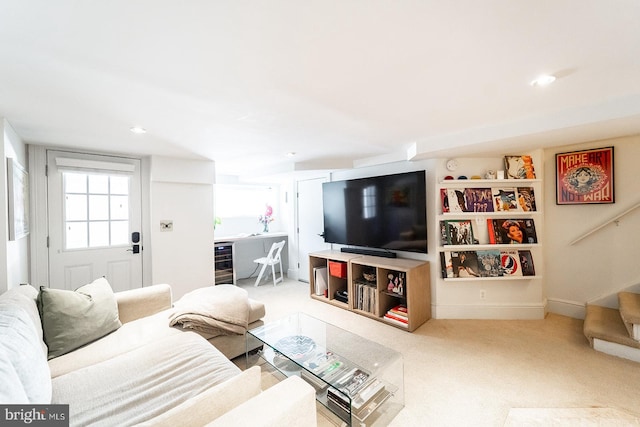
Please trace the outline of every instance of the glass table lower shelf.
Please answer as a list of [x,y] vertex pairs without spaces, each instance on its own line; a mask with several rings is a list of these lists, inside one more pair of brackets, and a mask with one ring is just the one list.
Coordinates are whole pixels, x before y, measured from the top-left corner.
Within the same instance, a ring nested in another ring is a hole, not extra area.
[[[263,347],[259,355],[275,369],[285,376],[298,375],[315,388],[317,401],[324,406],[333,414],[348,425],[387,425],[404,406],[403,361],[400,353],[303,313],[296,313],[247,332],[247,348],[254,348],[262,343]],[[250,356],[247,351],[247,365]]]

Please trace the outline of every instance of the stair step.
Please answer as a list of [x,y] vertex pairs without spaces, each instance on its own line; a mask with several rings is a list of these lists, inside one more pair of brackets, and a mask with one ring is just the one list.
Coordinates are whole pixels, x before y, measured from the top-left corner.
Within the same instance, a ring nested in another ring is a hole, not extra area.
[[594,346],[594,339],[598,339],[640,349],[640,342],[630,337],[626,326],[622,320],[620,310],[594,305],[586,305],[586,314],[583,329],[584,334],[589,340],[592,347]]
[[622,319],[630,337],[637,341],[640,340],[640,294],[628,292],[620,292],[618,294],[620,315]]

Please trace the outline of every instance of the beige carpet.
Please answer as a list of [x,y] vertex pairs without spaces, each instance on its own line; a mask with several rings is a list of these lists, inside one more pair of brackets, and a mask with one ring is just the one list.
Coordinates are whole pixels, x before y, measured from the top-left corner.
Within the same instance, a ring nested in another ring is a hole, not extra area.
[[[276,319],[293,312],[301,311],[397,350],[403,354],[405,375],[405,407],[389,425],[396,426],[482,426],[549,425],[556,426],[591,425],[640,426],[640,364],[593,351],[582,333],[582,321],[552,314],[543,320],[431,320],[411,334],[384,324],[309,298],[309,284],[288,280],[276,287],[266,283],[255,289],[252,280],[238,282],[254,298],[264,302],[267,310],[266,320]],[[619,414],[607,420],[609,414]]]
[[634,426],[639,425],[640,419],[636,416],[617,410],[610,408],[515,408],[510,410],[506,421],[504,427],[546,427],[550,426],[587,427],[603,427],[608,426],[613,427]]

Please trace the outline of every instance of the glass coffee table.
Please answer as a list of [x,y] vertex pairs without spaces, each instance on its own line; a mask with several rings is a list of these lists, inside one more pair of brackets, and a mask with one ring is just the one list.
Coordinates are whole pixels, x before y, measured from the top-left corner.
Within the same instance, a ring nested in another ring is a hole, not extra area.
[[[270,322],[247,332],[247,349],[255,348],[263,344],[258,355],[285,376],[298,375],[315,388],[317,401],[347,425],[387,425],[404,406],[403,361],[400,353],[303,313],[296,313],[279,320]],[[247,365],[251,354],[247,350]]]

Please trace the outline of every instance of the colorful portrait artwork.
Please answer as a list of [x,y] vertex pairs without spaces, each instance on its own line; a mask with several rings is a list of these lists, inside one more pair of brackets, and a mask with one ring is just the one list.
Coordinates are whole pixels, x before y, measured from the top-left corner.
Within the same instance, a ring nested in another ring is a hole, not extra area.
[[556,166],[557,204],[591,204],[614,203],[613,147],[566,153],[556,154]]

